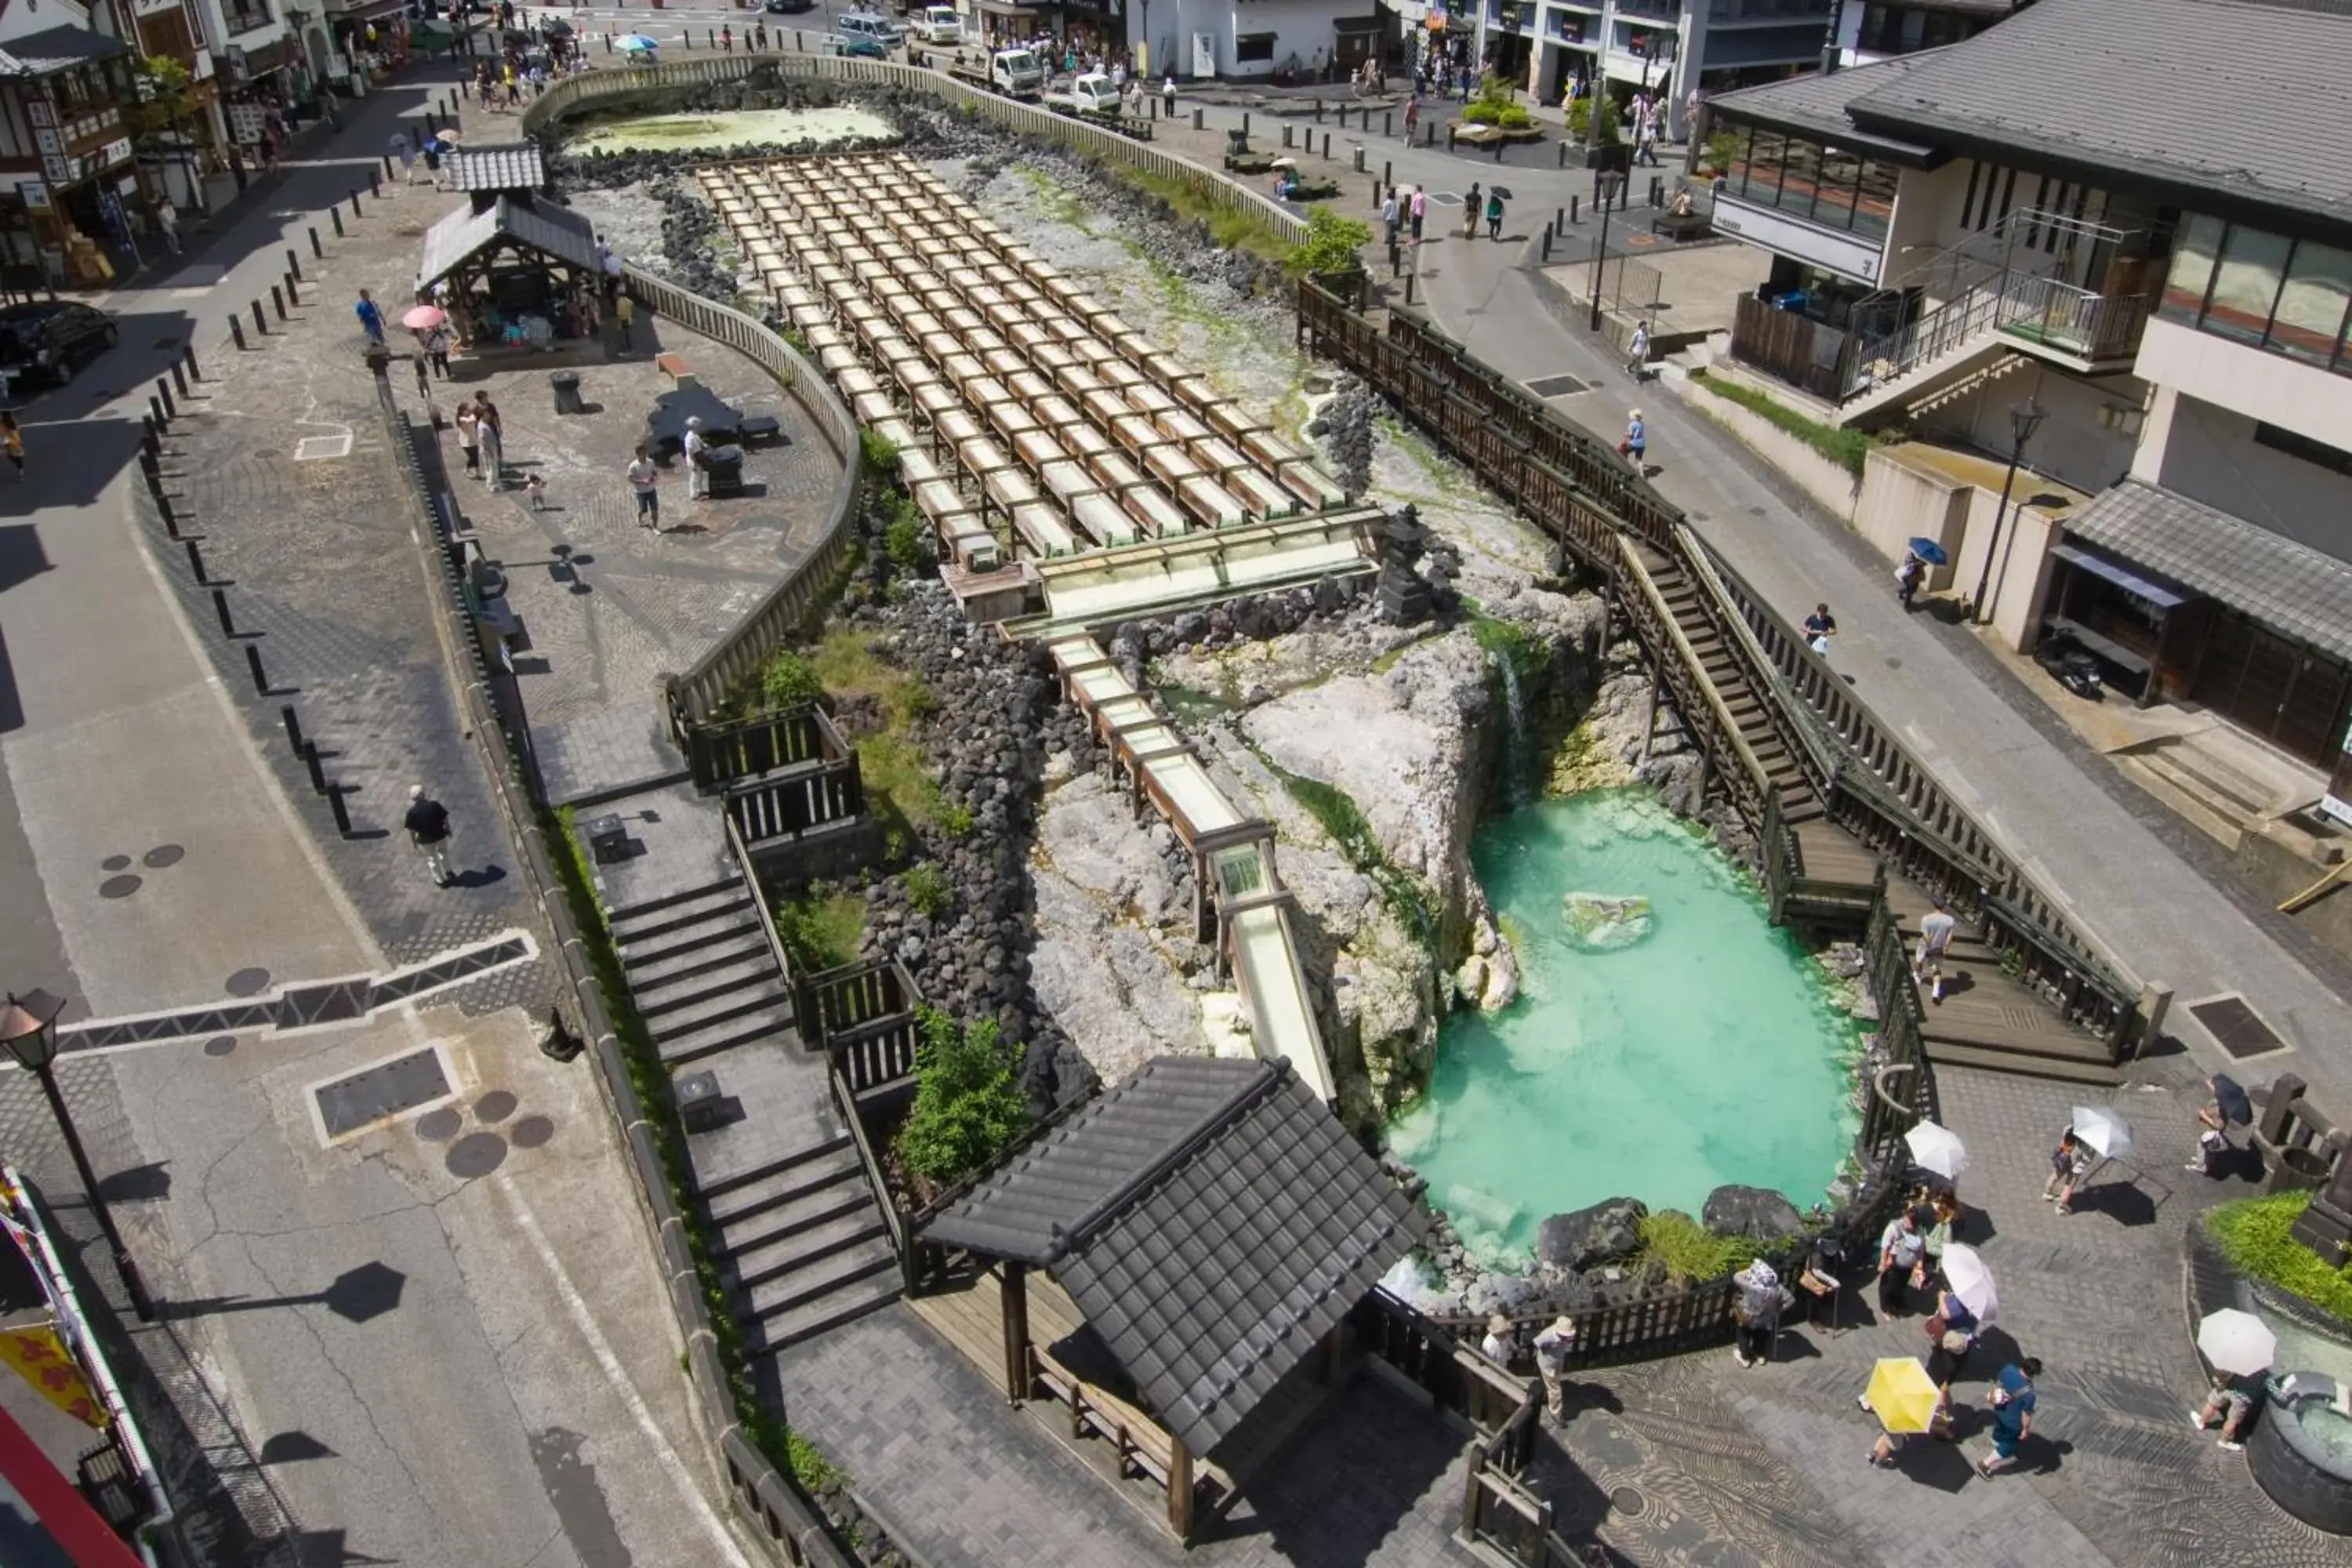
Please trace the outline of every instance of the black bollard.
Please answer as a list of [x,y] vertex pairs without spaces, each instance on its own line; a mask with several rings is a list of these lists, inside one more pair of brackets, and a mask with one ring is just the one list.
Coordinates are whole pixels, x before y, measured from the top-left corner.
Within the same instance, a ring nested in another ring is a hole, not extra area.
[[187,394],[188,385],[184,369],[181,363],[175,361],[171,367],[170,373],[176,393],[184,398]]
[[288,304],[291,308],[299,308],[302,303],[299,294],[297,282],[290,273],[284,279],[283,284]]
[[299,280],[302,277],[298,253],[294,247],[289,246],[286,250],[288,264],[288,275]]
[[305,740],[302,748],[302,756],[314,792],[322,795],[328,793],[329,786],[324,775],[322,764],[315,741]]
[[1283,147],[1286,150],[1291,149],[1294,144],[1293,132],[1294,128],[1286,122],[1283,127]]
[[1192,112],[1192,128],[1197,132],[1204,129],[1204,109],[1195,107]]
[[267,325],[258,299],[250,301],[250,311],[257,333],[267,337]]
[[1324,110],[1324,102],[1318,98],[1313,100],[1313,104],[1315,119],[1318,124],[1322,121]]
[[274,311],[278,320],[283,323],[287,319],[287,310],[284,290],[279,284],[271,284],[270,289],[272,295]]
[[1400,243],[1391,241],[1389,246],[1389,249],[1392,279],[1402,273],[1402,247]]
[[183,542],[190,563],[195,582],[199,585],[206,585],[208,582],[204,562],[197,542],[194,539],[184,539]]
[[181,541],[183,537],[174,510],[167,498],[159,492],[153,496],[168,538],[174,541]]
[[1251,116],[1249,111],[1244,111],[1242,121],[1241,130],[1245,140],[1251,128]]
[[281,720],[294,754],[299,758],[303,754],[304,743],[302,733],[296,710],[291,704],[282,704],[280,708]]
[[318,231],[315,226],[310,226],[307,232],[314,258],[323,258],[323,245]]
[[225,637],[234,638],[236,634],[224,589],[215,588],[210,592],[218,622]]
[[1328,161],[1331,155],[1331,133],[1328,132],[1323,134],[1322,142],[1322,156]]
[[[392,173],[391,155],[388,152],[381,155],[383,176],[389,178]],[[371,174],[372,188],[376,177],[372,170]]]
[[340,837],[348,839],[353,835],[348,808],[343,798],[344,790],[340,782],[329,784],[326,793]]
[[161,376],[155,380],[156,395],[163,408],[167,418],[176,417],[176,405],[171,389],[166,380]]
[[1384,112],[1383,124],[1383,137],[1392,137],[1394,133],[1393,121],[1393,112]]
[[[368,170],[369,194],[370,197],[380,197],[381,194],[380,177],[376,169],[372,167]],[[387,163],[390,156],[385,154]],[[356,207],[356,192],[355,194],[355,209]]]
[[245,351],[247,347],[243,330],[241,318],[233,314],[229,319],[229,324],[236,348],[239,351]]
[[1561,169],[1565,169],[1569,147],[1567,142],[1563,140],[1559,145],[1557,151],[1557,166]]
[[1550,258],[1553,236],[1551,229],[1548,228],[1543,231],[1541,245],[1541,258],[1548,263]]
[[1394,185],[1392,172],[1392,161],[1384,160],[1381,178],[1383,184],[1393,189]]
[[204,380],[192,342],[184,348],[183,358],[191,380],[200,383]]
[[168,426],[168,417],[164,413],[160,400],[151,395],[150,403],[150,410],[160,428]]
[[1495,161],[1499,164],[1502,161],[1506,144],[1503,141],[1497,140],[1493,147]]
[[339,205],[329,209],[334,231],[339,238],[346,237],[346,231]]
[[352,211],[352,215],[355,220],[363,216],[362,207],[360,193],[355,186],[350,190],[350,200]]
[[1414,302],[1414,293],[1416,274],[1407,273],[1406,278],[1405,296],[1404,302],[1409,306]]
[[268,696],[270,689],[265,673],[257,643],[247,641],[245,646],[247,659],[257,695]]
[[1569,210],[1570,223],[1580,226],[1581,221],[1580,209],[1580,196],[1571,195]]

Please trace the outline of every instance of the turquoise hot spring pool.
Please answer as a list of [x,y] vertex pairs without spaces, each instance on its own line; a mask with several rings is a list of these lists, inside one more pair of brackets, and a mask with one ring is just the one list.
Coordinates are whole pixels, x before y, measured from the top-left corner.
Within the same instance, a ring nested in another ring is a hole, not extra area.
[[[1417,1167],[1472,1250],[1492,1264],[1523,1263],[1543,1217],[1622,1194],[1697,1215],[1711,1189],[1731,1182],[1780,1190],[1802,1209],[1822,1200],[1854,1136],[1850,1062],[1861,1036],[1818,966],[1792,933],[1769,925],[1761,895],[1742,869],[1646,790],[1592,791],[1518,809],[1481,827],[1472,855],[1493,907],[1512,933],[1522,967],[1521,998],[1495,1016],[1461,1008],[1444,1024],[1430,1091],[1390,1124],[1390,1147]],[[1590,905],[1580,938],[1563,908],[1570,892],[1647,901],[1647,925],[1635,903]]]

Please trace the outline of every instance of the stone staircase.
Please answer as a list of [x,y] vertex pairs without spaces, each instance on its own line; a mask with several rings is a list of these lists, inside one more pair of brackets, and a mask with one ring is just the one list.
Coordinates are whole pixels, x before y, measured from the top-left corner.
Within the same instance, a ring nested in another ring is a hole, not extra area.
[[[2117,1085],[2122,1078],[2105,1042],[2060,1020],[2047,1004],[2003,970],[2000,953],[1983,941],[1980,932],[1964,921],[1944,962],[1945,999],[1937,1004],[1926,985],[1918,988],[1923,1013],[1921,1037],[1929,1061],[2097,1086]],[[1922,920],[1932,907],[1927,895],[1904,878],[1890,877],[1886,891],[1907,958],[1917,953]]]
[[2111,754],[2121,770],[2179,816],[2229,849],[2236,851],[2248,833],[2258,831],[2266,819],[2294,804],[2291,791],[2285,795],[2213,750],[2197,744],[2194,736],[2166,736]]
[[795,1027],[792,991],[769,948],[752,887],[740,876],[613,910],[610,923],[632,997],[664,1062],[676,1076],[710,1071],[732,1107],[718,1124],[688,1132],[688,1151],[698,1197],[732,1279],[737,1321],[754,1353],[772,1353],[899,1299],[901,1276],[881,1210],[852,1138],[831,1101],[824,1062],[806,1051]]

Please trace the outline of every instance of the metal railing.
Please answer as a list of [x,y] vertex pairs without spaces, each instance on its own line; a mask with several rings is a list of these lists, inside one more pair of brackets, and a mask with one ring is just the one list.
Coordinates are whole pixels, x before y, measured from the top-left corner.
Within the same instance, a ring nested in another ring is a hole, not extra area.
[[2022,338],[2083,359],[2104,362],[2128,358],[2136,350],[2150,310],[2150,300],[2143,295],[2103,296],[2044,274],[2007,277],[1974,286],[1916,320],[1880,334],[1852,333],[1846,340],[1839,397],[1847,401],[1906,377],[1915,370],[1994,331]]

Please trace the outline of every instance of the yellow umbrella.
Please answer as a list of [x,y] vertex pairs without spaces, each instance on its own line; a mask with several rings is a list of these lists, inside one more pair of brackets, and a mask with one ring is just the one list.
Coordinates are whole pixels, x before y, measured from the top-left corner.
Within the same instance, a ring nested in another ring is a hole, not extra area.
[[1879,1417],[1889,1434],[1912,1434],[1928,1431],[1938,1400],[1938,1391],[1919,1362],[1911,1357],[1888,1357],[1875,1363],[1864,1401]]

